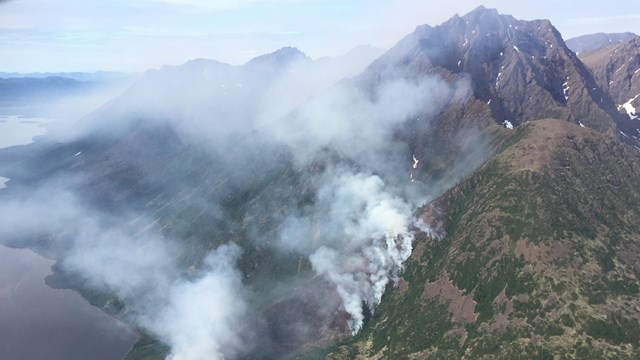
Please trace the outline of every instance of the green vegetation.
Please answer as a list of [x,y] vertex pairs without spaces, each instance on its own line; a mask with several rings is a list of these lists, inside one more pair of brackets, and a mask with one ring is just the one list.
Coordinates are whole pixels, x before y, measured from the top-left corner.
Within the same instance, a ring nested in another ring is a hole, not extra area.
[[640,324],[636,321],[630,320],[628,317],[612,314],[609,319],[605,320],[599,319],[591,319],[587,325],[585,332],[589,335],[596,339],[600,339],[619,345],[619,344],[628,343],[636,344],[640,338]]
[[135,345],[133,349],[129,352],[125,358],[125,360],[161,360],[165,359],[168,354],[170,350],[167,345],[162,344],[153,338],[146,334],[142,334],[141,337]]
[[[604,136],[592,133],[586,134],[567,124],[547,120],[522,126],[498,147],[498,153],[474,174],[443,195],[432,205],[444,211],[446,237],[440,241],[417,237],[424,248],[422,256],[409,262],[404,277],[410,285],[403,293],[396,289],[386,294],[377,314],[358,336],[331,353],[330,359],[349,359],[383,354],[383,358],[404,358],[412,356],[422,359],[464,358],[473,359],[585,359],[592,358],[639,359],[640,320],[636,309],[640,304],[636,298],[640,290],[637,271],[628,254],[640,254],[640,183],[632,180],[640,177],[640,157],[631,149]],[[424,297],[425,286],[442,280],[446,276],[463,295],[473,297],[475,321],[466,324],[455,317],[448,297],[438,296],[428,299]],[[612,314],[606,321],[594,315],[604,312]]]

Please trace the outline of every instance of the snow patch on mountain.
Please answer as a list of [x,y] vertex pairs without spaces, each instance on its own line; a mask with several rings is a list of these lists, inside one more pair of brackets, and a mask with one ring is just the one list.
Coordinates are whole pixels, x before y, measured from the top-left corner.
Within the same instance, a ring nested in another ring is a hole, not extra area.
[[636,100],[640,95],[640,94],[639,94],[634,97],[630,99],[625,103],[618,106],[618,109],[624,109],[628,115],[631,121],[632,120],[638,119],[638,115],[637,115],[635,107],[631,103]]

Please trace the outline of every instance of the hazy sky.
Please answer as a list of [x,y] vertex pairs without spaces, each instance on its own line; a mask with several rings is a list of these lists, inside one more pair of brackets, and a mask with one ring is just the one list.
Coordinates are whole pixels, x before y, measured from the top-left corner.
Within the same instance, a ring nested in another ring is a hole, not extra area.
[[257,55],[273,51],[284,46],[295,46],[314,58],[325,55],[339,55],[362,43],[387,48],[421,24],[437,25],[457,13],[463,15],[481,4],[522,19],[549,18],[566,38],[587,33],[630,31],[640,33],[640,0],[579,1],[575,0],[556,1],[470,0],[262,0],[0,0],[0,71],[77,71],[110,70],[139,71],[167,64],[179,64],[194,58],[211,58],[235,64],[242,63]]

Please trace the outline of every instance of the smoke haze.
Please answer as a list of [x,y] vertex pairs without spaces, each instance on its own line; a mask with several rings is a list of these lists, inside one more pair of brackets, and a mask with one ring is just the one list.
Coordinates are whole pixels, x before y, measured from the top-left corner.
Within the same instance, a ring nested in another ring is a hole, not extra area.
[[[81,286],[112,294],[126,306],[121,315],[170,346],[169,360],[233,359],[261,349],[263,336],[276,343],[291,332],[326,336],[337,312],[347,313],[343,328],[354,335],[363,327],[366,312],[373,313],[388,285],[396,283],[412,250],[414,211],[432,196],[426,183],[413,182],[414,145],[401,136],[403,125],[418,121],[428,125],[450,104],[465,101],[468,85],[465,81],[449,82],[434,75],[411,80],[390,75],[372,88],[363,86],[357,79],[338,80],[357,74],[336,71],[334,66],[321,66],[290,49],[283,54],[284,61],[232,66],[205,59],[148,73],[129,90],[76,125],[72,132],[54,134],[52,142],[70,145],[64,168],[48,179],[38,180],[0,204],[0,236],[19,246],[34,246],[33,238],[48,239],[40,249],[59,259],[62,270],[83,280]],[[142,190],[117,202],[106,193],[104,203],[95,201],[103,183],[115,178]],[[278,337],[271,322],[281,314],[277,304],[299,298],[301,310],[290,324],[278,324]],[[288,269],[287,260],[297,272],[253,274],[266,282],[254,281],[244,272],[263,266],[269,269]],[[204,216],[204,225],[216,230],[194,240],[192,225]],[[325,297],[327,291],[340,300],[317,305],[304,299]],[[168,140],[142,136],[149,128],[162,129]],[[167,154],[175,149],[185,161],[171,161]],[[179,219],[165,213],[175,208]],[[261,295],[262,287],[270,287],[269,295]],[[464,174],[462,170],[448,181],[452,182]],[[249,238],[248,242],[239,239],[238,232]],[[262,261],[260,256],[274,256]]]

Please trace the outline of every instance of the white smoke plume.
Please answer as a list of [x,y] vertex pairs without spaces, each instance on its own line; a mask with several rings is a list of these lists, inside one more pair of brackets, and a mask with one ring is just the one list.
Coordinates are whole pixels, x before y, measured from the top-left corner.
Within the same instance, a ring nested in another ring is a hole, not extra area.
[[76,237],[79,241],[64,263],[65,268],[89,279],[92,285],[115,292],[130,306],[132,319],[171,346],[170,360],[216,360],[231,357],[242,350],[239,322],[245,311],[242,289],[241,274],[234,266],[241,253],[240,247],[232,243],[219,246],[206,257],[201,268],[196,275],[186,279],[180,274],[176,263],[181,251],[177,244],[152,231],[148,234],[138,235],[119,229],[97,227],[92,224],[83,224]]
[[363,89],[350,82],[342,82],[298,107],[288,121],[279,121],[264,129],[269,138],[289,146],[293,151],[300,164],[308,164],[323,149],[329,148],[355,161],[363,167],[377,171],[388,173],[390,168],[396,171],[411,168],[402,160],[406,155],[407,149],[405,144],[397,144],[392,141],[393,132],[402,124],[416,117],[421,117],[428,122],[451,101],[459,101],[467,95],[468,83],[462,80],[451,84],[435,76],[412,79],[393,78],[378,85],[373,89]]
[[431,118],[450,102],[462,100],[468,89],[465,81],[450,84],[436,77],[409,80],[396,78],[383,82],[369,94],[362,89],[347,83],[341,83],[297,109],[292,121],[270,128],[274,137],[292,148],[300,167],[308,164],[325,148],[357,163],[357,168],[340,167],[328,169],[316,180],[317,193],[314,204],[287,218],[281,231],[278,245],[284,250],[297,252],[308,256],[314,271],[334,285],[342,300],[343,310],[350,315],[349,328],[354,335],[362,328],[365,316],[363,306],[373,313],[389,283],[396,282],[412,250],[412,212],[427,200],[423,193],[414,198],[407,197],[406,190],[414,163],[404,143],[397,144],[392,141],[394,131],[405,122],[416,117]]
[[237,321],[245,315],[246,306],[238,290],[242,287],[241,274],[235,267],[235,263],[240,255],[240,248],[234,244],[220,246],[205,259],[206,267],[198,278],[192,281],[184,280],[177,283],[171,288],[169,296],[170,300],[157,319],[152,320],[153,326],[161,338],[173,346],[168,360],[193,360],[206,359],[217,360],[234,356],[242,347],[240,328]]
[[361,329],[364,320],[363,305],[367,305],[372,313],[381,300],[386,287],[390,281],[396,281],[405,261],[411,255],[413,235],[409,230],[409,221],[411,217],[411,207],[401,199],[386,192],[385,185],[379,177],[373,175],[355,174],[342,174],[332,179],[320,189],[317,201],[313,209],[308,209],[307,216],[317,222],[322,245],[309,256],[314,271],[334,284],[343,302],[344,309],[350,316],[349,327],[353,335]]

